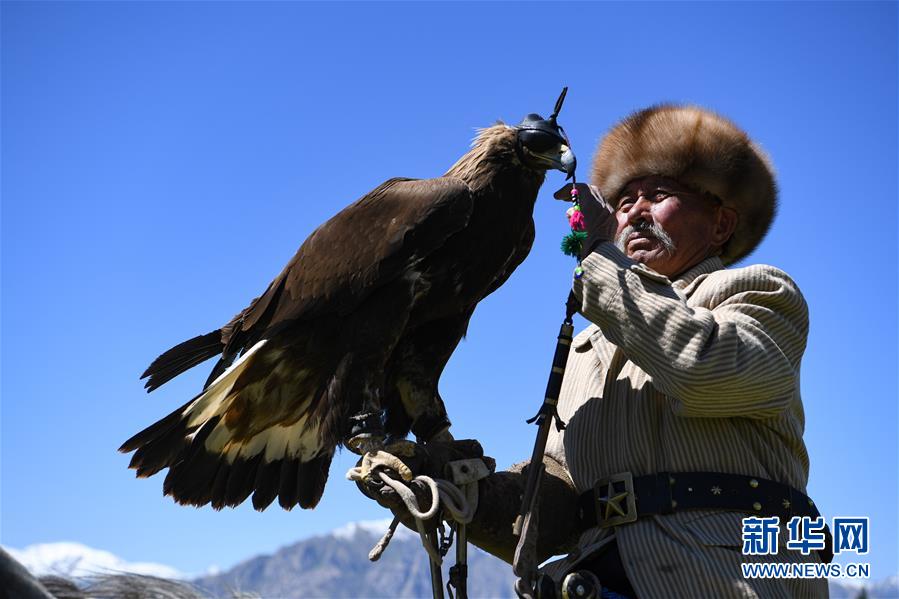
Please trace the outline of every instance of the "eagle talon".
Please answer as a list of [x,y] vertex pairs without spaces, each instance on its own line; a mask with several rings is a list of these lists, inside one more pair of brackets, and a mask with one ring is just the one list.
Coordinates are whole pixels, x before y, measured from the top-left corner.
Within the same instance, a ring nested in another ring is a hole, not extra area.
[[367,433],[362,433],[351,437],[346,440],[345,444],[349,450],[358,455],[364,455],[368,453],[380,450],[384,448],[384,436]]
[[397,436],[397,435],[388,433],[384,439],[384,450],[394,455],[407,456],[411,456],[414,452],[415,443],[404,437]]
[[351,426],[345,444],[350,451],[362,456],[370,451],[374,451],[384,448],[386,436],[383,423],[384,411],[378,411],[357,414],[350,417]]

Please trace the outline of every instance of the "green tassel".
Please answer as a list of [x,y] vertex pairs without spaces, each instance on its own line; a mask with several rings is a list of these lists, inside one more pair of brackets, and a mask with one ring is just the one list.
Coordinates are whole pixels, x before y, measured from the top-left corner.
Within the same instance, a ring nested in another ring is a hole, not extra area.
[[583,246],[583,244],[587,237],[587,232],[574,232],[574,231],[564,237],[561,243],[561,250],[567,255],[576,257],[579,256]]

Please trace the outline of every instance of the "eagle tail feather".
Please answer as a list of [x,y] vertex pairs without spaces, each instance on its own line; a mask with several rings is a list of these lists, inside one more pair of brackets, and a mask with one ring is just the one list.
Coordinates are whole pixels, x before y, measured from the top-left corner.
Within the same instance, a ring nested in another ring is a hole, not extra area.
[[301,463],[298,478],[298,494],[297,501],[302,508],[311,509],[315,507],[321,498],[328,479],[333,453],[326,453],[314,458],[310,461]]
[[[222,506],[236,507],[245,501],[253,492],[256,475],[259,465],[263,458],[263,454],[258,454],[249,459],[237,458],[232,465],[225,491],[218,500]],[[212,507],[216,507],[215,501]]]
[[128,453],[139,449],[178,426],[182,419],[184,410],[195,400],[191,400],[178,409],[134,435],[122,444],[118,451],[124,453]]
[[171,496],[180,504],[203,506],[211,500],[211,489],[220,465],[219,457],[202,449],[206,439],[218,423],[220,417],[215,416],[199,428],[183,454],[183,458],[169,466],[169,470],[163,483],[163,495]]
[[277,459],[270,462],[264,462],[259,466],[255,482],[255,490],[252,497],[252,506],[258,511],[262,511],[272,503],[277,495],[279,490],[279,480],[282,459]]
[[298,458],[284,458],[282,462],[279,485],[278,496],[279,503],[282,508],[289,511],[297,504],[299,494],[298,475],[302,461]]
[[[287,511],[298,505],[307,509],[316,506],[322,495],[336,444],[319,437],[323,423],[311,412],[290,425],[275,425],[241,441],[235,441],[224,419],[229,407],[240,393],[246,392],[246,382],[237,381],[253,362],[255,355],[267,341],[261,340],[247,351],[198,395],[175,411],[127,440],[119,450],[125,452],[134,451],[130,465],[142,478],[168,468],[162,491],[180,504],[199,506],[210,504],[216,510],[240,505],[251,496],[254,508],[262,511],[276,500]],[[309,395],[324,399],[322,395],[340,388],[332,376],[329,384],[314,391]],[[310,400],[309,408],[319,402]]]
[[221,353],[224,348],[221,337],[221,329],[192,338],[173,347],[157,357],[139,378],[146,379],[145,387],[149,393],[158,388],[170,380],[193,367]]
[[[185,461],[188,450],[194,451],[212,432],[219,421],[222,409],[226,404],[234,383],[239,375],[248,364],[251,357],[265,342],[263,340],[247,352],[209,387],[170,414],[136,434],[122,444],[118,451],[125,453],[135,451],[129,464],[129,468],[135,469],[139,478],[149,477],[163,469]],[[191,438],[191,433],[199,428],[201,429]]]
[[186,429],[182,426],[170,429],[149,443],[138,448],[134,454],[129,464],[129,468],[135,469],[137,478],[146,478],[157,473],[166,467],[178,461],[180,457],[189,447]]
[[216,363],[206,380],[203,386],[204,389],[208,388],[211,384],[223,374],[232,364],[236,356],[236,353],[228,353],[226,349],[225,352],[222,356]]

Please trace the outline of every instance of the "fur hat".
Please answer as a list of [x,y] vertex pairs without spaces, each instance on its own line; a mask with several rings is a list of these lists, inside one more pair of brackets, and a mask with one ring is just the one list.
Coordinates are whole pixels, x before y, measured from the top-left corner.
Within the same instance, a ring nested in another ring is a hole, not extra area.
[[625,185],[636,178],[651,175],[670,177],[696,190],[713,194],[738,213],[738,221],[732,237],[724,247],[721,259],[727,265],[739,260],[754,250],[764,237],[774,217],[777,199],[777,191],[774,170],[767,155],[733,122],[708,110],[694,106],[659,105],[634,113],[612,128],[602,141],[593,161],[591,180],[610,203],[615,201]]

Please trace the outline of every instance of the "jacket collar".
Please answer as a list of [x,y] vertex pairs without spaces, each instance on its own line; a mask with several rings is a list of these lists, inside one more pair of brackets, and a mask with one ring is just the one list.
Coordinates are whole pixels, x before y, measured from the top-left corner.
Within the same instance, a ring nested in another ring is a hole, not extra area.
[[716,271],[724,269],[725,267],[719,256],[713,256],[706,259],[684,272],[672,282],[672,287],[678,290],[684,291],[687,298],[692,292],[694,287],[693,284],[702,275],[706,275]]
[[[680,275],[671,283],[672,287],[677,290],[687,299],[705,276],[711,273],[726,268],[719,256],[712,256],[697,264]],[[591,345],[597,346],[601,344],[602,335],[598,326],[592,323],[575,337],[571,343],[576,351],[583,351]]]

